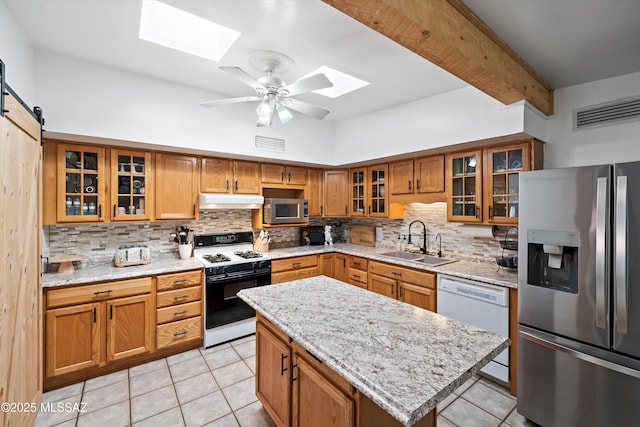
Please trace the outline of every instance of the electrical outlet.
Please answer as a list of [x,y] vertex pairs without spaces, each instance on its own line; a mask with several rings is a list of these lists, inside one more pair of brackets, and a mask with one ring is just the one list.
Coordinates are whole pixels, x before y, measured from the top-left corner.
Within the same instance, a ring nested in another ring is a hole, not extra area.
[[377,227],[375,228],[376,236],[376,242],[382,242],[383,238],[383,228],[381,227]]

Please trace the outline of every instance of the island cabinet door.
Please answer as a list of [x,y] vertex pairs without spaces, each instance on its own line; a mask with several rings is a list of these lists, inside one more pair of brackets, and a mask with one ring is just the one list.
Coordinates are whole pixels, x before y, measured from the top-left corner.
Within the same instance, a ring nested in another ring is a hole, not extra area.
[[291,393],[291,350],[289,345],[285,343],[258,321],[256,328],[256,394],[264,408],[278,427],[288,427],[290,423]]
[[324,427],[328,426],[339,427],[355,427],[355,407],[353,399],[331,383],[321,374],[302,358],[296,357],[295,375],[293,389],[293,427]]

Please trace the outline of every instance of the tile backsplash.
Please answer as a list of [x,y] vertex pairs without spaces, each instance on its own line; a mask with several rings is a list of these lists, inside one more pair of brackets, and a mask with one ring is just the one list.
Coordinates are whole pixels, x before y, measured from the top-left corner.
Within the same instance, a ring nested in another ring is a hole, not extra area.
[[[47,256],[79,255],[102,260],[112,258],[115,251],[120,245],[144,244],[150,247],[154,258],[177,256],[177,247],[170,235],[180,225],[189,226],[196,233],[215,233],[245,231],[251,230],[251,211],[237,209],[200,211],[200,220],[194,221],[133,222],[102,224],[77,224],[45,226],[43,230],[44,252]],[[428,249],[433,252],[438,250],[435,240],[436,233],[441,235],[443,256],[478,260],[495,263],[495,257],[502,253],[498,240],[504,239],[504,228],[498,237],[475,237],[467,233],[464,225],[446,222],[446,203],[423,204],[414,203],[406,206],[404,218],[395,220],[348,218],[311,218],[310,225],[331,225],[335,234],[334,242],[349,241],[349,226],[354,223],[374,226],[382,228],[382,242],[377,242],[377,246],[394,248],[399,234],[408,235],[408,225],[415,219],[421,220],[427,225],[428,235]],[[272,240],[270,247],[275,249],[300,245],[300,227],[284,227],[269,229]],[[422,227],[415,223],[411,230],[414,242],[422,242]],[[511,236],[516,237],[515,231],[511,231]],[[260,230],[252,229],[256,234]]]

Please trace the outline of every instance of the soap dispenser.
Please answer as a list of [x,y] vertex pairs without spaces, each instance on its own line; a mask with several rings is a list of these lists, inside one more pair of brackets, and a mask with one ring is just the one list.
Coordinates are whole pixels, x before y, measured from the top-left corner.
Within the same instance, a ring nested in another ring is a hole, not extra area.
[[397,239],[396,248],[397,251],[401,251],[402,250],[401,241],[401,235],[399,234]]
[[401,247],[401,251],[405,251],[407,247],[407,243],[406,236],[404,235],[402,235]]

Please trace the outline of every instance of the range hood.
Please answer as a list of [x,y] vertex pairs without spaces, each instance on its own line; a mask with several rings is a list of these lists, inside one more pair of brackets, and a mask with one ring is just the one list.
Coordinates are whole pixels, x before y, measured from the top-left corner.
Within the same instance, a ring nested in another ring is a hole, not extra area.
[[259,209],[264,204],[264,197],[260,195],[234,195],[226,194],[204,193],[199,194],[199,210],[226,209]]

